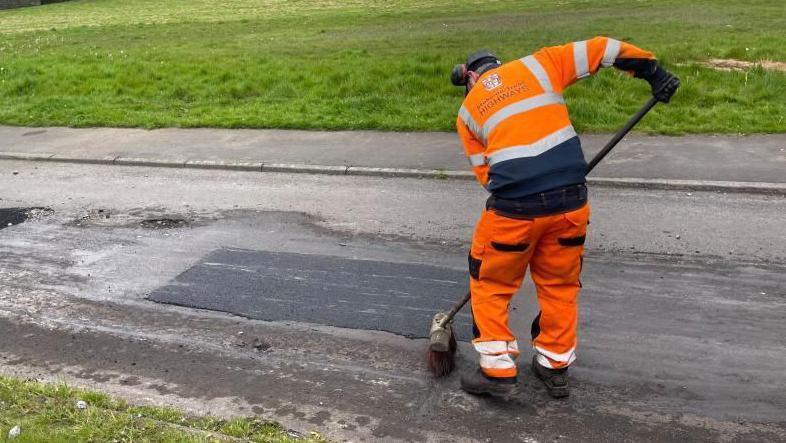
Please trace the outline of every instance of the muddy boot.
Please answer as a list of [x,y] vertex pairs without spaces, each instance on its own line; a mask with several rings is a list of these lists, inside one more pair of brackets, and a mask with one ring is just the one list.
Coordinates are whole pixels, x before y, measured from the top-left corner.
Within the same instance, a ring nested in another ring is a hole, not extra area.
[[537,377],[542,381],[546,387],[549,394],[552,398],[564,398],[569,396],[568,373],[568,368],[553,369],[545,367],[537,362],[537,355],[534,355],[532,362],[532,370]]
[[508,397],[515,392],[516,382],[516,378],[496,378],[488,377],[482,373],[481,369],[479,368],[474,372],[461,376],[461,386],[463,390],[471,394],[478,395],[483,395],[487,394],[497,396]]

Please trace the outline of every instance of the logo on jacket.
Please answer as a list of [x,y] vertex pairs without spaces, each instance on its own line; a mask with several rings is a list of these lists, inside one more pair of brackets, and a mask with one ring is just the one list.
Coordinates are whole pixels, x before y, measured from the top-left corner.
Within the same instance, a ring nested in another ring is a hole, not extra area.
[[483,86],[487,91],[491,91],[503,85],[500,77],[497,73],[493,73],[486,78],[482,80]]

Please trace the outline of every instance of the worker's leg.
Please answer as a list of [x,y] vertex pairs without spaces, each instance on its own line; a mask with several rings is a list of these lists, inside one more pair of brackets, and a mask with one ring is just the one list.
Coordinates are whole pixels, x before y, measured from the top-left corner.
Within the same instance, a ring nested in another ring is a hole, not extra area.
[[582,263],[583,249],[590,209],[588,204],[581,208],[567,213],[549,217],[549,227],[545,228],[538,242],[530,262],[532,277],[536,287],[541,310],[532,325],[532,337],[538,363],[545,368],[557,369],[566,367],[574,361],[577,342],[576,332],[578,317],[577,300],[581,285],[579,281]]
[[514,382],[517,375],[515,360],[519,353],[518,346],[514,336],[508,326],[509,304],[511,299],[520,286],[533,250],[533,221],[506,217],[498,214],[491,210],[485,210],[476,228],[469,259],[470,271],[471,304],[475,330],[474,346],[480,355],[480,365],[483,376],[507,382]]

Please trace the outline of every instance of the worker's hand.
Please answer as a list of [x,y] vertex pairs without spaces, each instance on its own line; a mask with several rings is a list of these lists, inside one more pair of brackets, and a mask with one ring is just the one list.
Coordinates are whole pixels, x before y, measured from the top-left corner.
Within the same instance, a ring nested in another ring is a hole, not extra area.
[[645,79],[651,84],[653,96],[659,101],[664,103],[668,103],[680,85],[680,81],[678,77],[659,66],[657,66],[653,73]]

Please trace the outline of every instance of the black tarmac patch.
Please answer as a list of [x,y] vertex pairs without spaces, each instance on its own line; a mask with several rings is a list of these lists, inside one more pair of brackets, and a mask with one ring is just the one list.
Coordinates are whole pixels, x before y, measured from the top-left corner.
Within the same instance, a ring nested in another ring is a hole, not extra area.
[[20,224],[29,219],[50,215],[53,211],[48,208],[35,207],[29,208],[22,208],[17,207],[13,208],[0,208],[0,229]]
[[[176,277],[173,282],[152,292],[147,298],[157,302],[225,312],[255,319],[274,321],[297,321],[357,329],[386,331],[409,337],[428,337],[432,319],[435,313],[448,310],[467,292],[468,276],[466,271],[427,265],[352,259],[331,256],[234,249],[220,249],[212,252],[195,265]],[[460,341],[472,338],[468,305],[456,317],[455,330]]]

